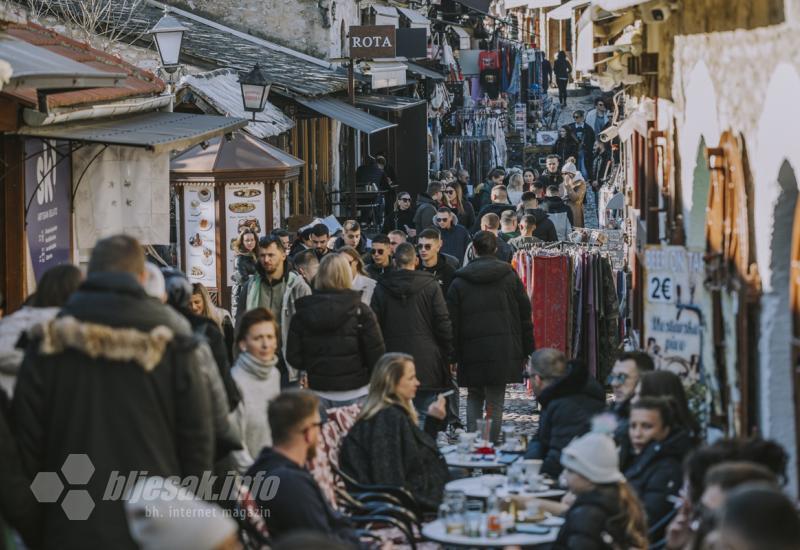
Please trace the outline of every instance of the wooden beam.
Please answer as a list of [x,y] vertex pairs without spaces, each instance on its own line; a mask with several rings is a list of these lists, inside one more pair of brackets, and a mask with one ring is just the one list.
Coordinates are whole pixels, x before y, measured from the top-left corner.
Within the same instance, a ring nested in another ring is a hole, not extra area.
[[2,213],[3,240],[1,261],[3,272],[3,291],[6,301],[5,315],[21,308],[26,296],[26,268],[25,205],[24,149],[23,140],[16,136],[5,136],[2,141],[2,164],[4,169],[2,183],[3,194]]

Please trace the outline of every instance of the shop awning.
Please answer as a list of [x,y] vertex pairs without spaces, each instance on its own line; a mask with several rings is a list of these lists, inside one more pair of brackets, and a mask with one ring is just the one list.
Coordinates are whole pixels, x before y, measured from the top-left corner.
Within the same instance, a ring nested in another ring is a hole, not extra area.
[[446,76],[441,73],[427,67],[410,62],[406,62],[407,68],[409,72],[416,75],[435,80],[440,80],[442,81],[446,79]]
[[392,25],[396,27],[398,26],[399,16],[397,9],[393,7],[378,5],[372,5],[371,8],[375,13],[375,18],[374,25]]
[[150,112],[124,117],[116,117],[37,127],[26,126],[21,128],[17,133],[24,136],[48,139],[59,139],[94,143],[146,148],[157,153],[175,150],[182,150],[212,138],[244,127],[247,123],[247,119],[209,115],[163,112]]
[[507,9],[523,7],[530,9],[534,9],[558,6],[561,4],[561,0],[505,0],[505,8]]
[[546,14],[549,19],[562,20],[570,19],[573,14],[573,10],[581,7],[590,4],[590,0],[571,0]]
[[0,37],[0,58],[11,66],[12,72],[10,80],[4,87],[4,92],[19,88],[23,88],[40,90],[115,87],[127,78],[127,74],[120,72],[108,72],[71,59],[30,43],[5,35]]
[[425,103],[425,100],[406,97],[385,95],[368,95],[366,96],[356,96],[356,103],[361,106],[371,109],[382,111],[401,111]]
[[331,98],[321,98],[315,99],[297,98],[297,101],[306,107],[312,110],[336,120],[347,126],[367,134],[371,134],[394,127],[397,125],[374,116],[343,101]]

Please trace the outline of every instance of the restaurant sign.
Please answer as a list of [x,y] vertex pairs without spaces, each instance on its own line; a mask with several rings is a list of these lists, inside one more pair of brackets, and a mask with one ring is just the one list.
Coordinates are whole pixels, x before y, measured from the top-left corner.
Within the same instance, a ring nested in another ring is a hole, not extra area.
[[373,25],[371,26],[355,26],[350,28],[349,33],[350,58],[362,59],[391,58],[396,57],[396,28],[392,25]]

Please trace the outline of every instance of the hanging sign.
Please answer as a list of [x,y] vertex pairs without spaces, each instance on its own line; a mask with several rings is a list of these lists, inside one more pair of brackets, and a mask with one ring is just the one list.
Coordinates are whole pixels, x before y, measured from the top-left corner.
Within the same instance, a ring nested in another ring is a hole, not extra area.
[[217,288],[217,274],[216,225],[214,188],[209,186],[184,186],[183,214],[184,232],[185,240],[183,244],[186,258],[185,272],[190,282],[195,283],[200,283],[209,288]]
[[265,197],[263,183],[255,183],[253,184],[226,184],[225,189],[225,203],[226,235],[227,239],[226,248],[226,256],[228,280],[227,285],[232,287],[234,283],[236,252],[233,246],[240,232],[246,228],[250,228],[260,237],[273,228],[264,228],[266,217],[266,202],[269,198]]
[[396,28],[392,25],[373,25],[371,26],[356,26],[350,27],[349,34],[349,39],[350,57],[361,59],[390,58],[396,57]]

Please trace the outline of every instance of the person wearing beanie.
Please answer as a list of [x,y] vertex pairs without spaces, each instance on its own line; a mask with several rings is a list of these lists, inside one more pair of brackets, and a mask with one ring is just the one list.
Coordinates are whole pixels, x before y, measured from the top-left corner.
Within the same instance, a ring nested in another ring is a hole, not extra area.
[[647,548],[648,544],[645,514],[641,505],[620,471],[617,451],[613,440],[609,435],[591,432],[571,442],[562,452],[560,461],[565,470],[561,477],[563,483],[574,496],[574,500],[566,512],[565,521],[552,548],[558,550],[622,548]]
[[159,549],[186,550],[238,550],[242,548],[238,538],[238,529],[235,521],[224,512],[222,508],[205,502],[177,484],[171,479],[155,476],[138,481],[125,504],[125,508],[129,529],[132,537],[141,550]]

